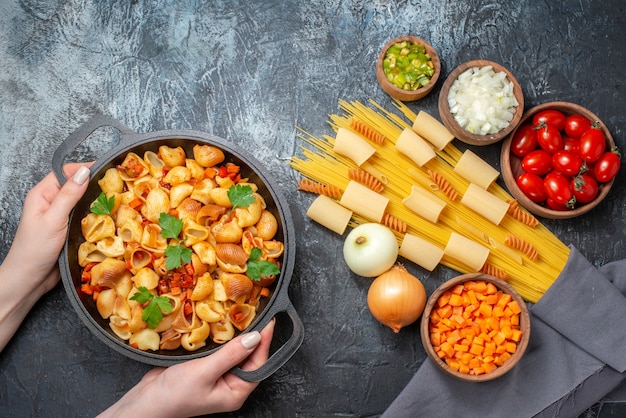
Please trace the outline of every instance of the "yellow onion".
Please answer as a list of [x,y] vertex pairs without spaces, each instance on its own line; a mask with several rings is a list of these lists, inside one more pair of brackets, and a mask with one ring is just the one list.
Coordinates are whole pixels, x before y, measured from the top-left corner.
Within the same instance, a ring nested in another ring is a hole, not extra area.
[[376,278],[372,283],[368,292],[368,307],[373,316],[380,322],[389,327],[397,334],[402,328],[415,322],[421,315],[424,309],[427,300],[425,288],[419,279],[412,275],[400,264],[396,264],[390,269]]

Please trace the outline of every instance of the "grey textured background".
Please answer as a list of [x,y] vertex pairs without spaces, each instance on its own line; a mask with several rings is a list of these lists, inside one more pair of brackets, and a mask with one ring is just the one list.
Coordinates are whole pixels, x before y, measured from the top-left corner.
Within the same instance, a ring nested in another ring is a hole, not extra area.
[[[376,83],[374,65],[379,49],[392,37],[413,33],[426,39],[439,51],[445,77],[456,65],[471,59],[491,59],[508,67],[522,84],[527,107],[549,101],[570,101],[585,106],[601,117],[622,149],[626,151],[625,124],[626,9],[623,0],[541,1],[526,0],[438,2],[344,0],[281,1],[3,0],[0,5],[0,258],[4,258],[15,231],[25,193],[50,170],[51,154],[66,136],[96,113],[110,115],[137,132],[188,128],[212,133],[252,151],[268,168],[287,197],[298,229],[298,257],[290,294],[306,328],[306,341],[291,361],[260,386],[237,416],[377,416],[387,407],[425,358],[416,325],[394,335],[371,318],[366,306],[367,283],[351,274],[341,259],[342,239],[307,220],[304,214],[312,198],[294,190],[297,177],[286,162],[302,145],[296,136],[297,126],[317,135],[330,134],[327,114],[338,112],[337,99],[366,101],[371,98],[386,106],[392,103]],[[114,402],[150,368],[129,360],[105,347],[77,320],[60,285],[37,305],[17,335],[0,356],[0,416],[92,416]],[[577,247],[597,266],[626,256],[624,169],[607,199],[590,214],[568,221],[543,221],[562,241]],[[103,134],[76,151],[75,158],[81,160],[97,157],[115,142]],[[424,282],[429,292],[456,272],[441,267],[431,273],[409,266]],[[598,404],[587,416],[624,416],[626,407]],[[436,113],[437,87],[433,93],[410,107]],[[475,150],[498,168],[499,145]]]

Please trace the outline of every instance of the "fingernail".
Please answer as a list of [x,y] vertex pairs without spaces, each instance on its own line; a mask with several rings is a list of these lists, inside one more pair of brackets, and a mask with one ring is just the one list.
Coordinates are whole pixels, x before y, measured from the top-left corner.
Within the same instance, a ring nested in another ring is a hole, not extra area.
[[89,178],[90,172],[89,168],[85,166],[81,166],[74,175],[72,179],[75,183],[81,185],[85,183]]
[[248,333],[242,338],[241,342],[243,346],[247,349],[251,349],[258,345],[261,340],[261,336],[259,332],[258,331],[255,331]]

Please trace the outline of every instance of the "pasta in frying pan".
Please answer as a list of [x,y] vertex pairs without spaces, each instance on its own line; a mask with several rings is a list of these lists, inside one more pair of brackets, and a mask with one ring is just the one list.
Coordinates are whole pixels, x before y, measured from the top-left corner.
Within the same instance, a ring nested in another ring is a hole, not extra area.
[[84,241],[78,249],[78,261],[82,269],[81,292],[92,296],[100,315],[107,320],[112,331],[132,346],[141,350],[173,350],[181,347],[188,351],[194,351],[206,345],[208,340],[221,344],[233,338],[237,332],[246,329],[255,319],[262,298],[270,295],[269,289],[280,272],[284,243],[275,238],[279,222],[269,210],[256,184],[241,177],[239,165],[225,161],[224,152],[215,146],[198,144],[193,147],[193,156],[187,156],[183,148],[162,146],[141,156],[130,152],[117,167],[108,169],[98,183],[103,193],[91,204],[91,212],[80,221]]

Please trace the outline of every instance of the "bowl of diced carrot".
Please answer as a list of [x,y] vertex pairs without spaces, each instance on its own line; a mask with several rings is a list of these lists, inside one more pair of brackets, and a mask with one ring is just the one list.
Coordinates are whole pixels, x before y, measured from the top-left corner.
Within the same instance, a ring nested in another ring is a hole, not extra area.
[[459,379],[475,382],[488,381],[504,375],[514,367],[523,355],[527,347],[530,335],[530,319],[527,306],[521,296],[506,282],[490,275],[477,273],[460,275],[448,281],[435,290],[428,300],[421,321],[421,339],[428,356],[445,372]]

